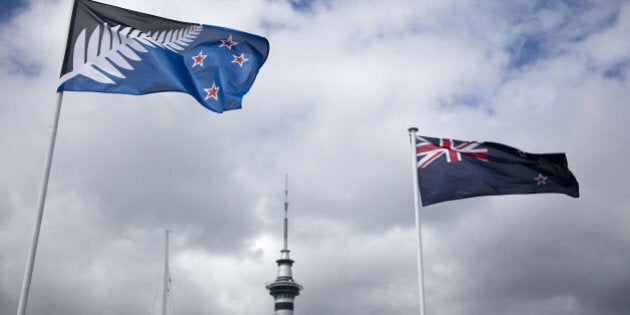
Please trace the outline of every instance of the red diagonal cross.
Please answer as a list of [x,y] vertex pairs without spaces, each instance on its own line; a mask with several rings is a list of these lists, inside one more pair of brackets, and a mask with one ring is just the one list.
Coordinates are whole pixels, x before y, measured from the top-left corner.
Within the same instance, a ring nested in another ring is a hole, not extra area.
[[439,145],[434,144],[421,138],[418,138],[417,147],[416,149],[417,155],[422,158],[418,162],[418,167],[422,169],[441,156],[445,155],[448,163],[462,161],[461,154],[464,154],[482,160],[488,160],[487,149],[476,148],[480,145],[477,141],[463,142],[462,144],[455,146],[452,140],[444,138],[440,140]]

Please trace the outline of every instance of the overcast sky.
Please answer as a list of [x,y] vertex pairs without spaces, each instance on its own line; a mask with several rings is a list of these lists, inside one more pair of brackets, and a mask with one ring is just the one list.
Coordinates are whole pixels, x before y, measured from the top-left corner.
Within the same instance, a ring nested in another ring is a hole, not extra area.
[[[509,314],[630,315],[630,165],[624,160],[629,156],[630,76],[630,2],[609,0],[515,1],[434,0],[429,1],[143,0],[107,0],[109,4],[179,20],[233,28],[265,36],[271,44],[270,56],[243,102],[243,109],[217,115],[201,106],[188,94],[162,93],[140,96],[69,92],[65,94],[27,314],[58,315],[159,314],[165,226],[171,229],[172,314],[242,315],[273,314],[273,300],[264,286],[275,279],[281,245],[285,174],[289,174],[290,244],[294,279],[305,287],[296,300],[296,315],[346,315],[419,314],[411,156],[407,128],[417,125],[421,135],[498,142],[536,153],[565,152],[582,191],[579,199],[557,194],[485,197],[442,203],[421,209],[424,249],[426,309],[428,315]],[[0,17],[0,274],[0,314],[15,314],[32,230],[71,6],[71,0],[3,1]]]

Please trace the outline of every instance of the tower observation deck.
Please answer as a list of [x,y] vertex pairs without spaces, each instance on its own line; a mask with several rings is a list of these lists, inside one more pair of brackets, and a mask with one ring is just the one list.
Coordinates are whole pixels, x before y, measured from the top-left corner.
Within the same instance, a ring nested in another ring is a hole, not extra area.
[[278,271],[276,280],[265,287],[269,290],[269,294],[273,296],[275,301],[275,315],[293,315],[295,297],[298,296],[303,287],[292,279],[292,266],[294,261],[290,259],[288,247],[288,178],[287,176],[285,188],[284,219],[284,246],[281,252],[280,259],[276,260],[278,267]]

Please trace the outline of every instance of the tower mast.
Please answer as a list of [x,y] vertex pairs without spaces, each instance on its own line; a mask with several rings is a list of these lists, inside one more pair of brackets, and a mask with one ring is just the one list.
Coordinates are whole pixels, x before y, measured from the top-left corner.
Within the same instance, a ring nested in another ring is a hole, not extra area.
[[283,250],[288,250],[288,173],[285,178],[285,192],[284,213],[284,245]]
[[292,270],[291,268],[294,261],[290,259],[288,247],[288,174],[285,181],[284,226],[284,245],[282,250],[280,259],[276,260],[278,267],[278,272],[276,280],[272,283],[267,285],[266,287],[269,292],[274,298],[275,304],[274,308],[275,310],[274,315],[293,315],[295,297],[298,296],[303,287],[292,279]]

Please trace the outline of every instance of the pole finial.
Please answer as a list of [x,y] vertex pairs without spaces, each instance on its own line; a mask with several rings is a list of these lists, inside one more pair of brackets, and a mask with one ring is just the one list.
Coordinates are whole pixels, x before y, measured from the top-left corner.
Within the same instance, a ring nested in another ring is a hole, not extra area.
[[420,130],[416,127],[411,127],[407,130],[411,133],[419,132],[417,131]]

